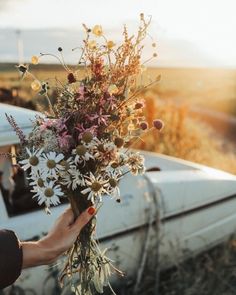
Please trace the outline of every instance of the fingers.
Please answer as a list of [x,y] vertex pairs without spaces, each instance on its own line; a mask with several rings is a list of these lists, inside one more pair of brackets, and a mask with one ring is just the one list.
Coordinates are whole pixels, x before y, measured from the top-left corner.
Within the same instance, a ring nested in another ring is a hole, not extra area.
[[69,206],[61,215],[58,219],[56,223],[57,224],[62,225],[64,227],[68,226],[74,223],[74,215],[72,210]]
[[96,209],[94,207],[90,207],[80,215],[76,220],[72,226],[72,230],[79,234],[81,230],[90,220],[95,214],[96,213]]
[[70,207],[66,209],[63,214],[64,216],[65,223],[66,225],[70,225],[74,223],[74,215],[73,211]]

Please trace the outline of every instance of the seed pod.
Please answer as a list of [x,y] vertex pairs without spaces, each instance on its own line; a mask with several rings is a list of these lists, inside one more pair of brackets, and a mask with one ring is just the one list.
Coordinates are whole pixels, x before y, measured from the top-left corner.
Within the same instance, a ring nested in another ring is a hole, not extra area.
[[153,121],[153,125],[156,129],[160,131],[161,130],[162,130],[164,126],[164,122],[162,121],[163,120],[157,119]]
[[81,156],[85,155],[85,154],[87,151],[86,147],[83,145],[79,145],[76,147],[76,151],[77,155]]
[[120,148],[124,145],[124,141],[123,138],[120,137],[116,137],[114,141],[115,145],[119,148]]
[[114,169],[115,169],[120,165],[116,162],[112,162],[114,163],[111,163],[111,167]]
[[85,132],[84,132],[82,136],[82,140],[86,143],[90,143],[91,142],[93,138],[93,134],[91,132],[87,131]]
[[113,178],[110,178],[109,181],[109,185],[110,183],[111,187],[115,188],[117,185],[117,180]]
[[148,123],[144,121],[140,123],[140,127],[142,130],[146,130],[148,127]]
[[135,105],[135,109],[139,109],[144,107],[144,104],[141,102],[137,102]]
[[76,80],[76,79],[73,73],[69,73],[67,77],[69,85],[70,84],[71,84],[77,81]]

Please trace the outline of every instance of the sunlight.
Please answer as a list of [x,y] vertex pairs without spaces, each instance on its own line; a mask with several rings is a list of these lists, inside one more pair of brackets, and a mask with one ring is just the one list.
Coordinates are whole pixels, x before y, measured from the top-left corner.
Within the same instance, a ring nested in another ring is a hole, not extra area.
[[[236,25],[235,10],[236,4],[234,0],[221,1],[203,0],[196,1],[184,0],[175,1],[171,0],[152,0],[140,1],[132,0],[126,1],[122,0],[117,2],[102,0],[98,2],[94,0],[82,1],[72,0],[68,1],[62,0],[41,1],[35,0],[9,0],[7,4],[0,6],[0,28],[19,28],[23,30],[30,29],[42,29],[46,28],[59,29],[67,29],[80,30],[83,21],[90,25],[99,23],[116,37],[123,23],[127,23],[132,30],[136,25],[137,16],[141,11],[147,15],[152,15],[152,20],[151,34],[156,40],[165,39],[176,41],[182,40],[182,51],[185,52],[186,42],[190,43],[208,59],[212,59],[214,63],[227,66],[236,66],[236,40],[235,31]],[[194,60],[194,52],[190,55]],[[173,48],[173,52],[177,48]]]

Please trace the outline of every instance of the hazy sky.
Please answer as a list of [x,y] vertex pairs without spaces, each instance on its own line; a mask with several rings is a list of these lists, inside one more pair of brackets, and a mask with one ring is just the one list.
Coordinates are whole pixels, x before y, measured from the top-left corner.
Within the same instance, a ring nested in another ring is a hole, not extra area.
[[[79,30],[82,22],[91,26],[95,24],[101,24],[105,30],[115,32],[120,31],[123,23],[128,23],[131,28],[137,25],[138,16],[140,12],[151,15],[153,20],[151,30],[151,35],[161,43],[163,39],[166,46],[173,46],[165,49],[171,54],[171,50],[175,51],[175,40],[179,51],[181,48],[181,40],[183,53],[188,46],[195,47],[197,54],[201,54],[220,65],[232,66],[236,66],[236,0],[114,0],[45,0],[0,0],[0,28],[4,29],[8,28],[33,29],[42,29],[46,28]],[[191,57],[194,59],[194,49]],[[162,45],[162,52],[166,51]]]

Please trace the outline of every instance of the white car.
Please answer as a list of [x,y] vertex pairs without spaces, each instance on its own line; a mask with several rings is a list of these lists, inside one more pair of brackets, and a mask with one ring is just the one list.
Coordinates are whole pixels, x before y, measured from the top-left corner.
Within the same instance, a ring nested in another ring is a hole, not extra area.
[[[124,284],[129,277],[135,278],[141,275],[137,270],[148,255],[152,255],[153,249],[158,249],[159,257],[159,265],[161,269],[168,267],[178,260],[185,259],[187,255],[195,254],[205,250],[227,239],[236,230],[236,176],[215,169],[170,157],[152,153],[142,152],[145,157],[147,172],[141,177],[126,176],[121,182],[120,186],[122,199],[121,204],[105,198],[104,204],[98,215],[97,236],[101,244],[101,248],[110,248],[108,254],[119,268],[126,273],[125,279],[114,277],[113,281]],[[14,187],[9,179],[9,162],[5,167],[3,173],[5,183],[9,185],[9,189],[13,189],[13,198],[10,202],[0,193],[0,228],[13,229],[21,240],[28,240],[37,239],[45,234],[51,227],[55,219],[68,205],[63,204],[52,209],[52,215],[48,216],[31,198],[27,188],[27,181],[22,174]],[[57,266],[51,267],[44,266],[25,270],[12,288],[35,294],[59,294],[57,280]],[[0,151],[17,148],[18,139],[5,119],[5,113],[12,115],[26,134],[31,131],[31,123],[30,119],[35,117],[36,112],[8,105],[0,104]],[[8,295],[9,288],[3,292]],[[59,268],[63,266],[59,262]]]

